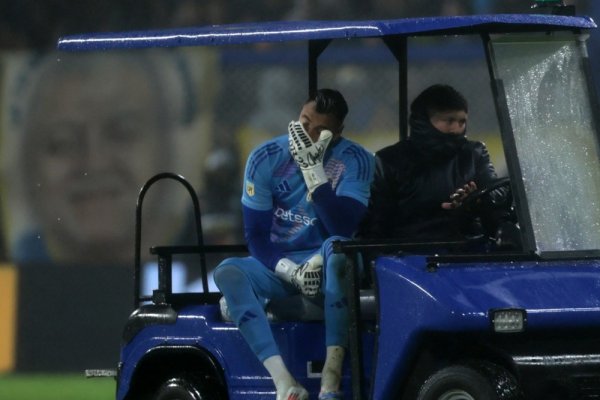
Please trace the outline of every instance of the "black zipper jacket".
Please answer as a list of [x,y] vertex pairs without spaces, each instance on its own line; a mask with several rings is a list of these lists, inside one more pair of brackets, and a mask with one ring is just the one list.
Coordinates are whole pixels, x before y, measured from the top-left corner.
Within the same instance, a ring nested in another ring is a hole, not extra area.
[[[449,197],[459,188],[471,181],[475,182],[478,188],[483,189],[498,180],[485,145],[480,142],[467,140],[465,136],[440,133],[428,123],[418,123],[412,119],[411,124],[411,137],[376,152],[376,172],[371,191],[369,210],[361,230],[361,236],[368,238],[393,238],[411,242],[462,240],[471,236],[477,236],[495,228],[483,229],[478,211],[472,208],[462,207],[452,210],[443,210],[440,203],[449,201]],[[491,197],[496,204],[503,204],[507,195],[507,188],[493,191]]]

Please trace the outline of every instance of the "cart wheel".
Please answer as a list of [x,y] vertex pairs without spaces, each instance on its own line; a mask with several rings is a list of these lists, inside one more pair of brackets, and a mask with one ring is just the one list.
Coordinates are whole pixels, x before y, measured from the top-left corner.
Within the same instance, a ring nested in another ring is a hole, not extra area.
[[155,396],[155,400],[220,400],[221,398],[215,388],[208,384],[198,377],[191,375],[180,375],[182,376],[173,377],[165,381],[159,388]]
[[443,368],[428,378],[419,391],[418,400],[521,400],[522,396],[514,377],[505,369],[490,363],[479,363],[474,365],[455,365]]

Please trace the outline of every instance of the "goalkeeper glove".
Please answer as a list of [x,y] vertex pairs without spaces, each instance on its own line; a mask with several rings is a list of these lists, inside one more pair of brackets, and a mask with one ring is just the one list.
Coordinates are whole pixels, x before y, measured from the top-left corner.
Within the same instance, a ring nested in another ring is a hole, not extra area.
[[327,182],[328,180],[323,167],[323,162],[326,149],[333,136],[332,132],[328,130],[323,130],[320,134],[319,139],[315,144],[311,139],[300,122],[296,121],[291,121],[288,126],[288,130],[289,150],[294,160],[301,170],[309,192],[309,198],[317,187]]
[[313,297],[317,295],[321,285],[322,275],[323,260],[320,254],[316,254],[306,261],[301,265],[298,265],[292,261],[286,258],[280,259],[275,268],[275,274],[285,281],[291,283],[302,292],[302,294],[308,297]]

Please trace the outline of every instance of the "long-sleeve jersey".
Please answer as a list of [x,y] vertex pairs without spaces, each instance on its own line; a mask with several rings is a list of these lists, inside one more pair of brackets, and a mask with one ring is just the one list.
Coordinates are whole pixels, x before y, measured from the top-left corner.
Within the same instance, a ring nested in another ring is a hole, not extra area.
[[[332,232],[336,227],[344,224],[344,220],[353,220],[350,212],[353,207],[360,214],[367,207],[374,170],[374,156],[357,144],[344,138],[333,142],[325,154],[324,169],[329,180],[328,187],[316,189],[312,200],[307,198],[308,191],[301,172],[288,151],[288,135],[282,135],[262,144],[251,152],[246,165],[242,201],[245,211],[246,234],[251,252],[253,251],[255,237],[268,231],[269,249],[264,250],[264,242],[261,246],[263,255],[252,254],[268,266],[272,268],[280,255],[310,250],[319,248],[325,239],[340,232]],[[342,217],[333,222],[328,218],[321,218],[320,212],[329,216],[336,213]],[[354,221],[349,229],[347,226],[339,229],[356,231],[359,221]]]

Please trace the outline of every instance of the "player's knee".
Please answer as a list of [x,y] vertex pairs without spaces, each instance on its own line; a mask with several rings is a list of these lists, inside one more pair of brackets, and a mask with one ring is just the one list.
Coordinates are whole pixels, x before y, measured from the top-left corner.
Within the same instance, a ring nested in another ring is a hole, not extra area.
[[346,270],[346,265],[347,259],[344,254],[333,254],[327,259],[326,266],[326,275],[331,278],[332,277],[336,277],[340,279],[344,278]]
[[332,236],[323,242],[323,248],[325,255],[327,259],[341,260],[345,259],[344,253],[335,253],[333,250],[333,246],[335,242],[343,242],[349,240],[347,237],[341,236]]
[[332,236],[325,241],[323,247],[325,254],[326,270],[326,274],[330,277],[335,276],[341,278],[343,277],[345,272],[347,259],[346,255],[343,253],[337,253],[333,252],[333,243],[337,241],[347,241],[348,238],[340,236]]
[[223,291],[224,288],[229,287],[234,287],[239,285],[247,281],[247,277],[234,258],[228,258],[220,263],[215,270],[213,275],[215,283],[219,289],[219,290]]
[[331,236],[323,242],[323,246],[322,246],[326,253],[333,253],[333,243],[337,241],[347,241],[350,239],[349,238],[341,236]]
[[329,256],[326,261],[325,268],[325,276],[327,281],[335,280],[340,282],[345,279],[346,273],[347,257],[343,254],[336,254],[334,253]]

